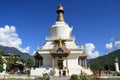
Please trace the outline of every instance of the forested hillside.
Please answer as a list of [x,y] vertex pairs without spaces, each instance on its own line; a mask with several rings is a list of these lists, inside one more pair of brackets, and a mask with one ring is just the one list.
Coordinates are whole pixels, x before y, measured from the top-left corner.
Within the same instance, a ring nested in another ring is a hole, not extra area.
[[119,49],[117,50],[116,50],[103,56],[93,59],[89,61],[88,60],[88,64],[89,64],[91,69],[94,70],[115,70],[114,61],[116,57],[118,57],[119,63],[120,66],[120,49]]

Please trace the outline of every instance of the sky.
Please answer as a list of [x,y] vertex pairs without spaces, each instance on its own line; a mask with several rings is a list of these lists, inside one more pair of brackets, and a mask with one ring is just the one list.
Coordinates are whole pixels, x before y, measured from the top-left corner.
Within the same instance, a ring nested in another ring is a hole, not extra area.
[[85,50],[89,55],[89,58],[93,58],[107,54],[112,51],[116,49],[120,49],[120,0],[0,0],[0,45],[8,46],[11,47],[15,47],[21,51],[24,52],[28,52],[32,55],[34,51],[36,51],[38,46],[43,46],[45,42],[45,38],[50,35],[49,34],[49,30],[56,21],[57,15],[56,10],[59,4],[62,4],[63,7],[65,12],[64,15],[65,22],[71,27],[73,27],[73,30],[72,35],[75,36],[78,46],[83,45]]

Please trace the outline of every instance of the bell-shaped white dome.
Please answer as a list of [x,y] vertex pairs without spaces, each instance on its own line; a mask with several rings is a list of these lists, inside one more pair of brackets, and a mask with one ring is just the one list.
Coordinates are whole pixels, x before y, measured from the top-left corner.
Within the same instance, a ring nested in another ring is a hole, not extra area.
[[50,29],[50,37],[46,40],[50,40],[48,39],[52,40],[61,38],[62,39],[71,39],[72,37],[71,38],[72,28],[69,27],[67,23],[65,23],[63,14],[64,12],[63,6],[61,5],[59,5],[57,11],[56,11],[58,15],[57,18],[56,22]]
[[70,39],[71,37],[72,28],[69,27],[68,24],[64,23],[66,22],[61,22],[57,21],[56,22],[50,29],[50,38],[53,39],[60,39],[58,38],[65,39]]

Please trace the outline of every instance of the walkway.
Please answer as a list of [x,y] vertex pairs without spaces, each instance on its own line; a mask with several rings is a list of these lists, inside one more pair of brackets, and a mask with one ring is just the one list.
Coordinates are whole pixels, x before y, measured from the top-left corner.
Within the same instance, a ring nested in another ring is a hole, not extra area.
[[[6,78],[4,79],[11,78],[19,78],[24,79],[28,79],[28,76],[24,74],[10,74],[6,75],[0,75],[0,79]],[[35,77],[34,76],[30,76],[29,79],[35,79]]]
[[69,80],[70,77],[64,77],[55,76],[51,77],[51,80]]

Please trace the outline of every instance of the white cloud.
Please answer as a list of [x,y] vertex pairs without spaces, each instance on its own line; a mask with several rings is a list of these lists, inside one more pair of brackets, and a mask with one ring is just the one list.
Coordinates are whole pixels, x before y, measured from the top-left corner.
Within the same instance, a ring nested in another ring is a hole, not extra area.
[[91,58],[95,58],[100,56],[99,52],[97,51],[93,51],[95,52],[91,52],[93,53],[89,55],[88,58],[90,59]]
[[106,45],[106,49],[112,49],[113,48],[113,44],[111,43],[107,43]]
[[93,43],[86,43],[85,46],[86,50],[88,51],[92,51],[96,48],[95,47]]
[[120,40],[114,42],[116,43],[114,44],[115,48],[120,49]]
[[22,40],[21,40],[16,32],[16,28],[14,26],[10,26],[6,25],[5,27],[0,27],[0,45],[11,47],[15,47],[16,48],[22,52],[29,52],[30,48],[30,47],[23,48],[19,47],[22,45]]
[[85,46],[85,50],[88,55],[89,60],[91,58],[95,58],[99,56],[100,55],[98,51],[95,51],[95,47],[93,43],[86,43]]
[[36,51],[34,51],[33,50],[32,55],[35,55]]
[[23,48],[19,47],[18,49],[23,52],[25,53],[29,53],[30,49],[30,47],[28,46],[25,48]]

